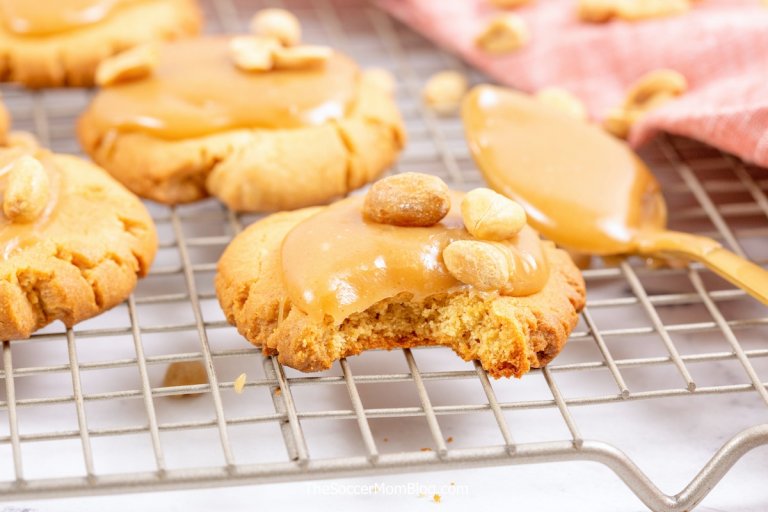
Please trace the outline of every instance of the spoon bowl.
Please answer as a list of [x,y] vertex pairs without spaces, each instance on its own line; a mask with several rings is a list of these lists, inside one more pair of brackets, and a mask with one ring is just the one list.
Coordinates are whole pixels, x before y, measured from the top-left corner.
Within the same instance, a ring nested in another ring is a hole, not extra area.
[[712,239],[666,229],[667,209],[659,184],[648,168],[626,143],[606,133],[599,127],[568,116],[524,94],[500,87],[481,85],[470,91],[463,103],[462,116],[470,149],[481,172],[491,187],[521,204],[526,211],[529,223],[548,238],[562,246],[582,252],[601,255],[629,254],[682,256],[699,261],[768,305],[768,271],[728,251]]

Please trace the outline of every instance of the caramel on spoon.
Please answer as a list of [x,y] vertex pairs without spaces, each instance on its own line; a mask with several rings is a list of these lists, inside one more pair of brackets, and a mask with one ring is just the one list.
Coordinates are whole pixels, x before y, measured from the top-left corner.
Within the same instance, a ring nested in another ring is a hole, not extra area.
[[666,207],[658,182],[637,155],[624,143],[607,134],[600,128],[569,117],[541,104],[531,97],[504,88],[482,85],[473,89],[464,100],[462,114],[468,142],[478,167],[491,187],[520,203],[526,210],[529,222],[546,237],[563,246],[584,252],[603,255],[633,253],[645,255],[662,254],[681,256],[698,261],[764,303],[768,305],[768,271],[724,248],[712,239],[666,229]]

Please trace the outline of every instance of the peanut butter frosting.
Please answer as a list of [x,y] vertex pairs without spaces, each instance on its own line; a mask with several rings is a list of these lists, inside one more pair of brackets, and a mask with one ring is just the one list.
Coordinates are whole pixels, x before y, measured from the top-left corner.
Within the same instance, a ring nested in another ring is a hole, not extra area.
[[118,131],[123,132],[139,131],[163,139],[186,139],[238,128],[285,129],[322,124],[345,116],[356,96],[359,74],[358,66],[345,55],[334,52],[325,64],[297,70],[245,71],[237,68],[232,61],[228,37],[209,37],[170,43],[160,48],[158,65],[148,78],[107,86],[96,96],[89,110],[89,115],[102,132]]
[[645,165],[627,145],[594,126],[560,113],[539,101],[517,92],[492,86],[479,86],[469,93],[464,103],[462,114],[468,141],[479,168],[492,188],[524,206],[530,224],[547,237],[564,246],[594,253],[631,252],[637,232],[665,224],[666,212],[658,183]]
[[50,153],[44,150],[39,150],[35,152],[19,148],[12,148],[0,150],[0,196],[4,196],[7,190],[8,182],[8,173],[15,160],[24,155],[32,155],[39,161],[48,177],[49,187],[47,201],[40,214],[35,220],[29,223],[14,222],[0,211],[0,256],[2,260],[6,260],[17,252],[25,247],[32,245],[45,238],[43,232],[55,217],[57,208],[62,177]]
[[[352,314],[363,311],[380,301],[405,293],[411,294],[416,301],[432,295],[470,288],[453,277],[446,268],[442,258],[442,250],[453,241],[474,239],[465,229],[459,205],[464,194],[451,193],[451,210],[439,223],[426,227],[403,227],[364,220],[362,213],[364,197],[352,197],[332,205],[298,224],[288,234],[282,243],[281,256],[283,281],[292,304],[314,319],[322,320],[329,315],[337,325]],[[505,294],[519,296],[533,295],[544,287],[549,277],[549,268],[537,233],[527,225],[514,238],[496,243],[508,247],[511,280]]]
[[18,35],[27,36],[46,36],[72,30],[102,21],[120,6],[129,3],[134,3],[147,0],[0,0],[0,15],[5,26],[8,30]]

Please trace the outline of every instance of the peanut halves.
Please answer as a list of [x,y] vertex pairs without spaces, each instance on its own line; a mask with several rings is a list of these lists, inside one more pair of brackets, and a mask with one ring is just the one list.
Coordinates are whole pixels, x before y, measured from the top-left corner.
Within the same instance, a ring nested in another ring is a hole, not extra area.
[[467,193],[461,203],[462,218],[466,229],[476,240],[457,240],[446,246],[442,253],[444,262],[449,273],[459,281],[481,290],[504,290],[510,282],[510,248],[499,242],[514,238],[526,224],[526,214],[520,205],[504,196],[486,188],[477,188]]
[[331,48],[324,46],[303,45],[287,47],[282,46],[276,39],[257,36],[240,36],[230,39],[230,55],[236,66],[243,71],[254,72],[269,71],[275,69],[303,69],[325,64],[333,53]]
[[527,26],[524,19],[514,14],[503,14],[490,20],[483,31],[475,38],[475,45],[489,53],[500,54],[512,52],[526,45],[529,39],[529,34]]
[[577,14],[582,21],[599,23],[606,22],[614,18],[632,21],[669,16],[683,13],[689,10],[691,5],[691,0],[579,0]]
[[299,44],[301,39],[301,27],[298,19],[290,12],[284,9],[272,8],[268,8],[257,12],[252,19],[250,25],[251,32],[258,36],[276,39],[281,44],[285,46],[293,46]]
[[603,121],[603,126],[605,130],[621,138],[626,138],[633,124],[645,114],[674,98],[684,93],[688,87],[686,78],[677,71],[670,69],[658,69],[644,75],[630,88],[622,105],[611,109],[606,115]]
[[264,37],[244,36],[240,36],[231,38],[229,45],[230,53],[235,64],[238,68],[247,71],[266,71],[273,68],[273,53],[280,45],[276,40]]
[[423,89],[422,94],[424,102],[427,106],[436,112],[442,114],[447,114],[457,110],[463,97],[467,91],[468,85],[466,77],[458,71],[446,70],[437,73],[431,76],[427,81]]
[[498,241],[509,239],[517,235],[526,223],[526,214],[522,207],[517,203],[504,196],[486,188],[477,188],[467,193],[464,197],[461,204],[462,219],[468,232],[476,238],[483,240]]
[[459,281],[485,291],[504,289],[510,278],[510,273],[508,259],[503,249],[492,243],[474,240],[457,240],[446,246],[442,253],[444,263],[450,274]]
[[7,218],[13,222],[22,223],[29,223],[38,219],[47,206],[50,195],[50,181],[47,173],[42,164],[34,157],[25,155],[20,157],[10,164],[6,177],[6,184],[3,196],[3,212]]
[[151,44],[143,44],[124,51],[106,59],[98,65],[95,76],[95,81],[98,86],[106,86],[138,79],[144,78],[152,74],[158,63],[159,58],[157,46]]

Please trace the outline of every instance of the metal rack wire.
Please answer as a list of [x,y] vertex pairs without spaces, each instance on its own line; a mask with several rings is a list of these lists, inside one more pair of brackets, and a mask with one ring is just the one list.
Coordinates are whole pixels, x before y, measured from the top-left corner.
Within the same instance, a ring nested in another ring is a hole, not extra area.
[[[478,364],[463,363],[442,347],[366,353],[321,374],[299,374],[247,345],[224,320],[211,287],[216,261],[229,239],[257,217],[230,213],[214,200],[176,208],[149,205],[160,231],[161,246],[155,267],[124,305],[69,330],[54,324],[23,341],[2,344],[0,420],[0,500],[174,488],[231,485],[431,469],[578,460],[595,460],[608,466],[653,510],[687,510],[700,501],[743,453],[768,442],[768,424],[727,424],[737,431],[682,492],[672,497],[662,493],[629,456],[610,443],[583,437],[579,415],[589,410],[604,418],[666,400],[701,400],[702,411],[719,395],[736,395],[762,410],[768,404],[767,309],[696,264],[684,269],[652,269],[637,261],[597,262],[584,272],[590,297],[566,350],[551,365],[518,381],[491,381]],[[448,67],[462,68],[476,82],[480,77],[372,7],[352,1],[295,0],[284,3],[302,18],[307,40],[328,42],[370,66],[392,68],[401,81],[398,98],[409,129],[410,143],[394,172],[416,170],[438,174],[454,187],[468,189],[481,183],[465,145],[459,119],[435,117],[418,100],[421,86],[431,72]],[[671,207],[671,227],[716,237],[737,253],[764,264],[768,261],[768,174],[732,157],[687,140],[661,136],[642,152],[662,182]],[[18,129],[30,130],[55,151],[79,153],[72,124],[91,94],[82,90],[52,90],[32,93],[4,85],[4,96]],[[260,3],[231,0],[204,1],[211,31],[241,31]],[[159,384],[169,362],[202,360],[210,384],[168,388]],[[536,413],[546,437],[515,440],[522,423],[509,419],[515,413]],[[68,467],[42,467],[37,451],[51,448],[71,455]],[[470,438],[451,445],[452,421],[471,420]],[[121,449],[136,455],[124,466],[104,471],[102,462]],[[245,394],[232,393],[234,375],[248,372]],[[324,443],[340,429],[347,433],[343,444]],[[190,441],[196,442],[193,457],[184,453]],[[172,398],[185,393],[200,393],[197,398]],[[319,425],[330,421],[344,426],[332,429]]]

